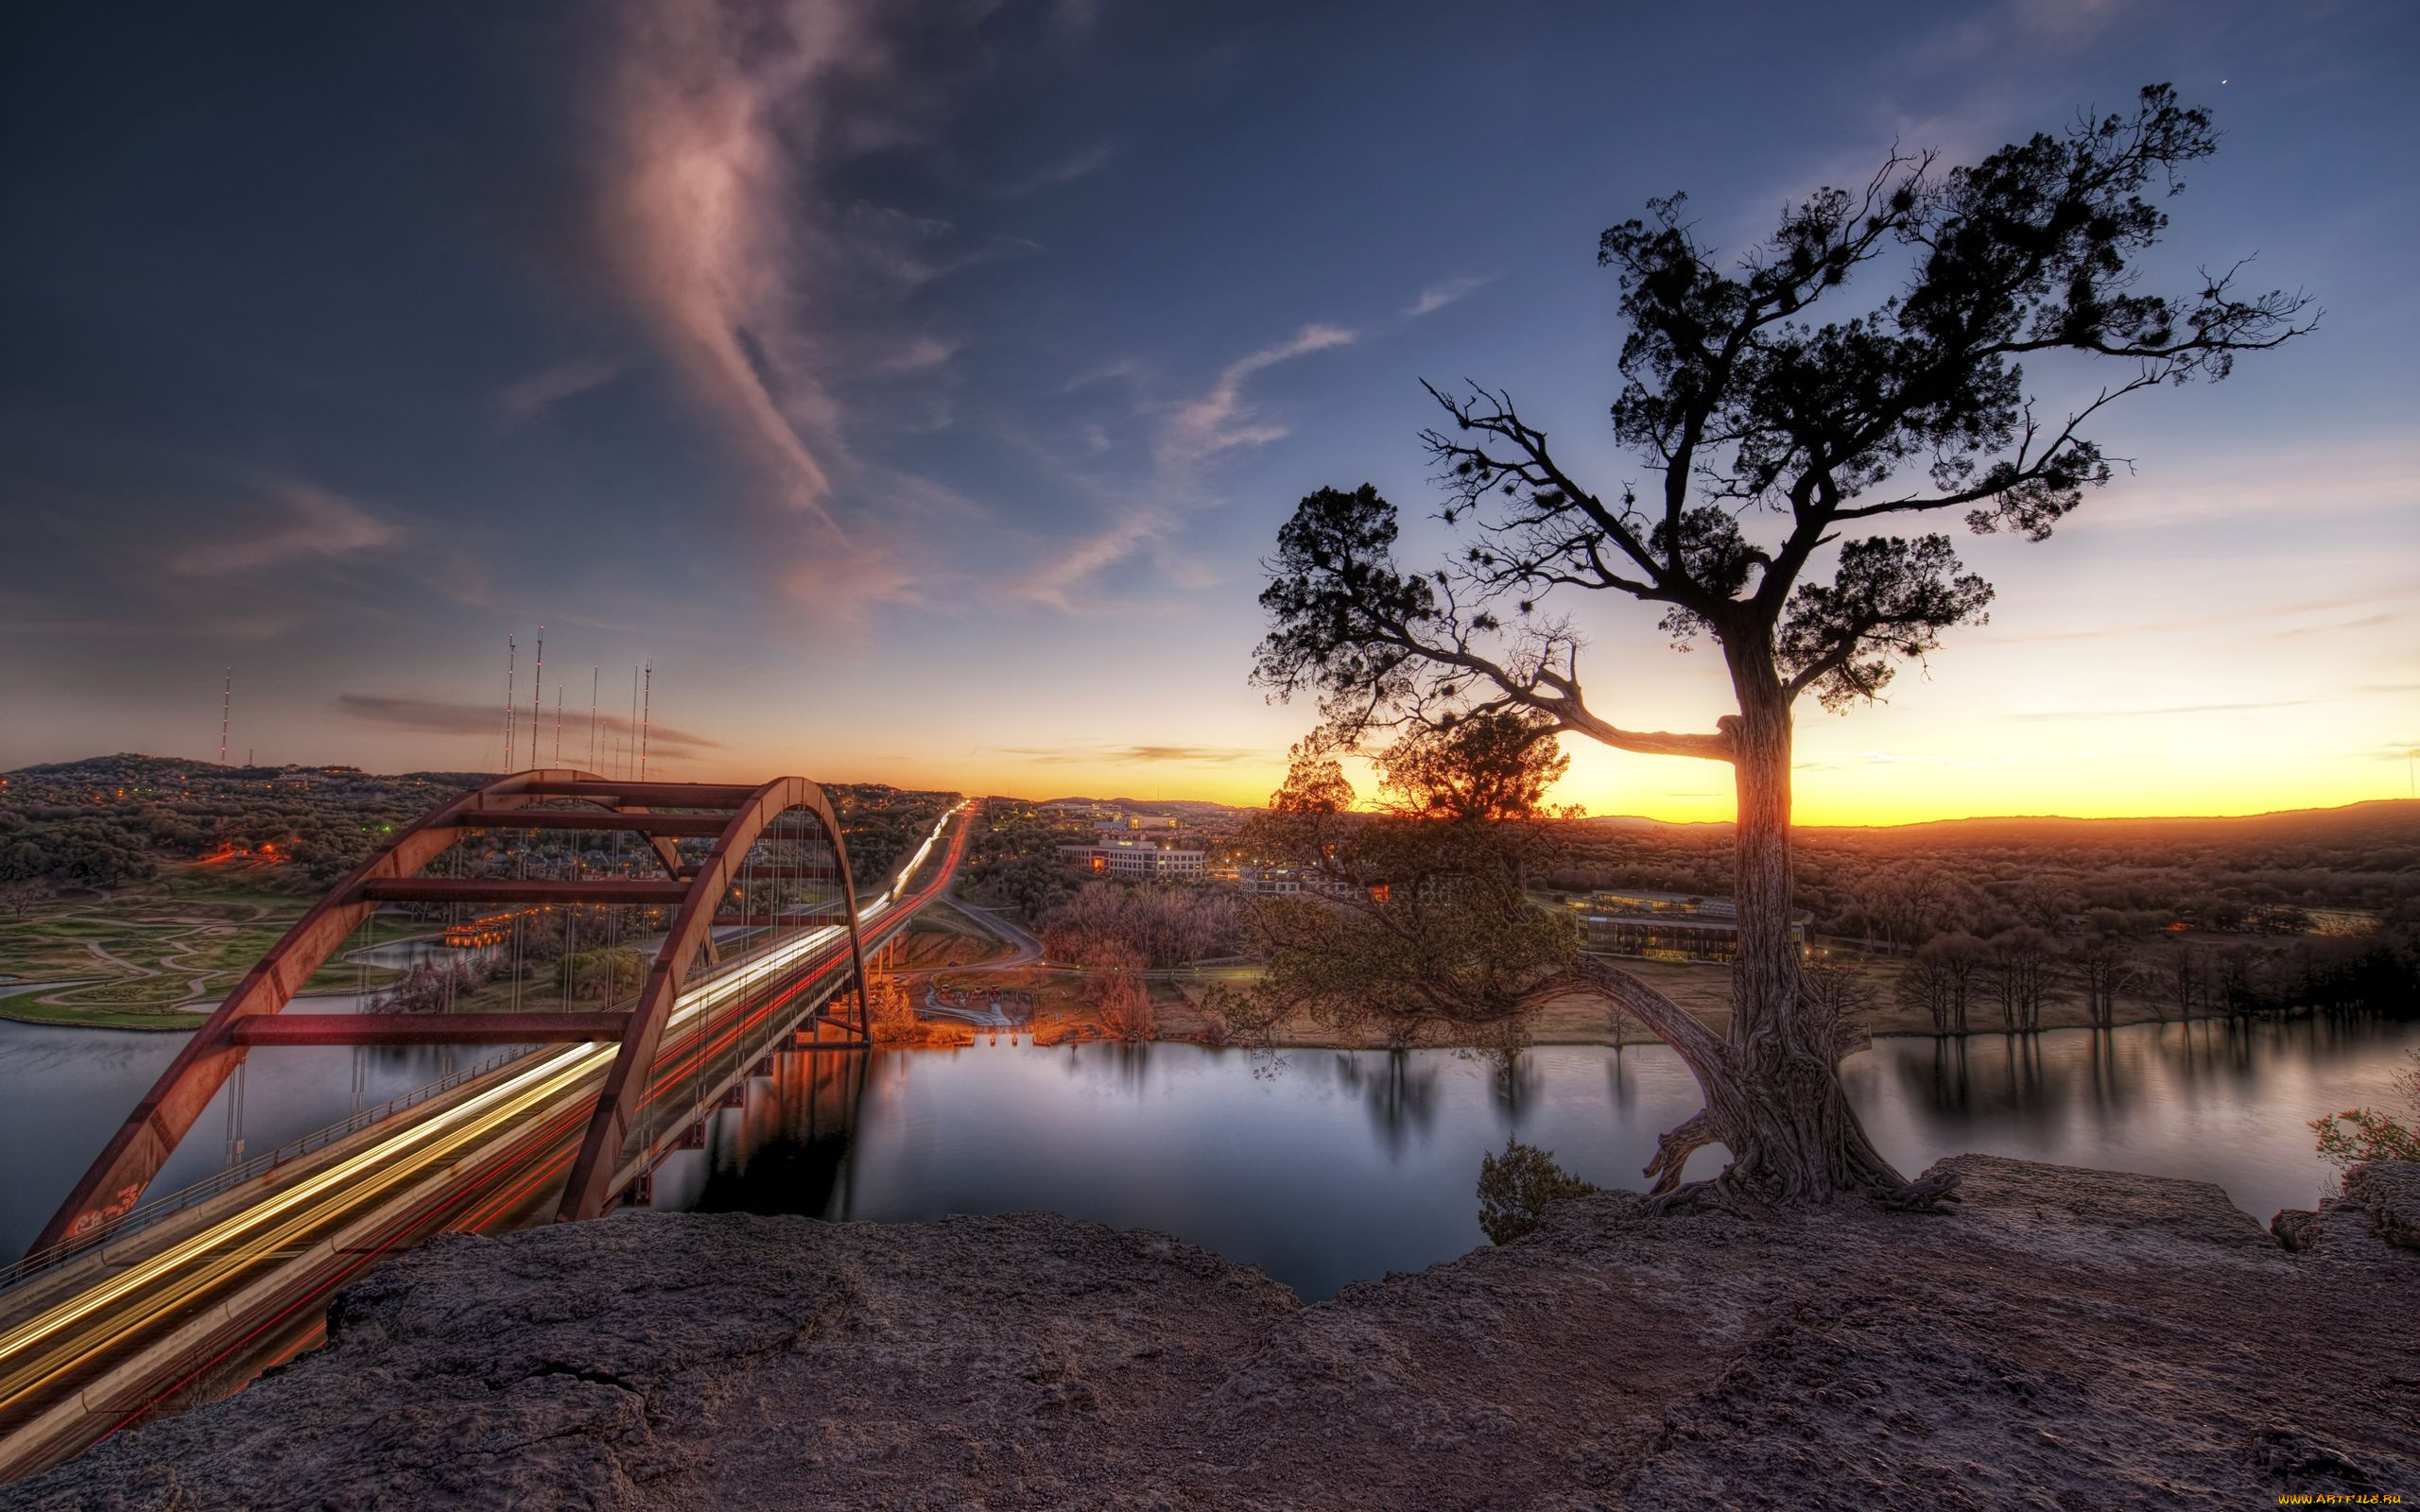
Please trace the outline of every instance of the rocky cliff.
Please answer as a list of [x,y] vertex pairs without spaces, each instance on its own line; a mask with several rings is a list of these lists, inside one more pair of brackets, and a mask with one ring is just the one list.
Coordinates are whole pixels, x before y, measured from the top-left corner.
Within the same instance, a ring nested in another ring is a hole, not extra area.
[[1846,1203],[1805,1215],[1650,1217],[1618,1194],[1561,1205],[1530,1239],[1305,1306],[1258,1273],[1167,1239],[1036,1215],[886,1227],[741,1216],[644,1215],[430,1245],[342,1295],[324,1347],[231,1400],[115,1438],[61,1469],[0,1493],[23,1508],[1060,1507],[2251,1507],[2288,1492],[2420,1492],[2420,1166],[2369,1168],[2345,1200],[2268,1234],[2210,1185],[1965,1157],[1965,1210],[1950,1216],[1894,1215]]

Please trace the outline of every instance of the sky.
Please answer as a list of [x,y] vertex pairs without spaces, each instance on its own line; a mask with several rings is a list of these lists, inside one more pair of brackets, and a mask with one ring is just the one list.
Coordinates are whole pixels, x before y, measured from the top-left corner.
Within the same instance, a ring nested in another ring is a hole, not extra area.
[[[2192,171],[2147,278],[2164,287],[2250,255],[2249,284],[2308,290],[2325,313],[2318,334],[2243,363],[2226,383],[2135,395],[2096,434],[2128,467],[2048,542],[1961,538],[1963,558],[1998,585],[1989,625],[1962,630],[1875,708],[1800,713],[1797,813],[1810,823],[1880,823],[1976,815],[2245,813],[2407,795],[2420,728],[2420,10],[2402,5],[2018,0],[1939,8],[716,0],[435,4],[18,8],[0,54],[0,768],[119,750],[215,759],[225,668],[233,667],[233,758],[398,769],[500,769],[508,635],[517,643],[518,765],[529,765],[531,663],[544,626],[538,759],[588,763],[593,686],[606,767],[618,763],[633,666],[651,662],[650,776],[873,781],[994,793],[1264,799],[1314,714],[1248,685],[1264,556],[1305,492],[1371,481],[1404,509],[1408,558],[1439,559],[1450,545],[1416,433],[1436,416],[1420,379],[1505,387],[1601,493],[1641,476],[1607,432],[1622,331],[1597,234],[1678,189],[1708,239],[1744,251],[1794,197],[1866,178],[1896,143],[1964,161],[2164,80],[2215,113],[2225,145]],[[1717,657],[1671,652],[1648,609],[1588,595],[1582,671],[1599,713],[1628,728],[1704,729],[1730,705]],[[1562,799],[1596,813],[1726,818],[1727,767],[1613,752],[1574,738]],[[2083,377],[2041,372],[2053,400]]]

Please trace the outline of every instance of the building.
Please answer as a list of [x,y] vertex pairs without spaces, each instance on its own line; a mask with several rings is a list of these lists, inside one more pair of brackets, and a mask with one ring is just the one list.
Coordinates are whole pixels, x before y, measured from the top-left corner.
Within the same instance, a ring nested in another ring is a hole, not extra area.
[[1095,819],[1095,830],[1105,837],[1113,833],[1148,831],[1173,832],[1179,829],[1179,822],[1173,816],[1125,815],[1113,817]]
[[1248,896],[1295,896],[1306,891],[1319,892],[1326,890],[1324,885],[1315,876],[1307,876],[1296,868],[1282,867],[1245,867],[1238,868],[1237,882],[1240,891]]
[[1061,860],[1092,873],[1126,879],[1204,880],[1208,870],[1208,851],[1198,843],[1178,834],[1179,821],[1167,816],[1120,815],[1094,819],[1095,834],[1091,844],[1063,844],[1055,848]]
[[[1374,903],[1386,904],[1392,889],[1387,882],[1360,885],[1329,877],[1313,868],[1239,866],[1234,877],[1239,890],[1249,897],[1322,897],[1333,900],[1366,898]],[[1450,883],[1433,877],[1421,885],[1420,895],[1424,901],[1436,899]]]
[[1163,843],[1139,833],[1119,831],[1100,833],[1092,845],[1062,845],[1055,848],[1061,860],[1095,874],[1126,879],[1201,880],[1207,872],[1207,851],[1175,843]]
[[[1582,930],[1583,949],[1596,953],[1668,961],[1731,962],[1737,950],[1737,909],[1732,900],[1665,893],[1633,892],[1599,892],[1571,903]],[[1791,938],[1804,952],[1812,912],[1794,911],[1790,925]]]

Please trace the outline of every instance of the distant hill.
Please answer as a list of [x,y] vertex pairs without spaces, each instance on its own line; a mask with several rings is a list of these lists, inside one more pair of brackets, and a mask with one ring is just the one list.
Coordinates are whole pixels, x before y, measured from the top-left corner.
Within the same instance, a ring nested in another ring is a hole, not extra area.
[[[1885,842],[1895,835],[1926,848],[1961,846],[2164,843],[2191,839],[2221,843],[2344,843],[2372,840],[2420,839],[2420,799],[2375,799],[2329,808],[2282,810],[2248,816],[2104,817],[2048,816],[1991,816],[1878,826],[1799,825],[1796,832],[1803,837]],[[1196,799],[1148,799],[1071,795],[1029,802],[1095,805],[1104,809],[1197,818],[1257,813],[1258,805],[1233,805]],[[1699,840],[1728,836],[1734,828],[1729,820],[1676,821],[1634,815],[1605,815],[1576,820],[1582,829],[1614,833],[1662,833]]]
[[[1894,832],[1955,842],[1988,843],[2175,839],[2187,837],[2256,841],[2317,840],[2420,836],[2420,799],[2374,799],[2331,808],[2273,811],[2249,816],[2078,818],[2053,816],[1980,817],[1929,821],[1891,827]],[[1824,827],[1828,831],[1846,831],[1851,827]]]
[[[0,883],[35,882],[57,887],[101,888],[150,877],[162,863],[234,857],[275,870],[274,885],[308,891],[348,872],[385,835],[493,775],[465,772],[370,773],[350,765],[229,765],[133,752],[0,771]],[[873,783],[827,783],[854,857],[867,875],[878,875],[931,820],[934,796]]]
[[259,790],[265,783],[319,790],[396,791],[405,789],[464,788],[491,780],[492,774],[461,772],[421,772],[372,774],[352,765],[234,765],[135,753],[117,753],[61,763],[38,764],[0,773],[9,797],[20,799],[40,797],[70,801],[142,792],[162,798],[177,790],[194,795]]
[[[1901,837],[1927,846],[2167,842],[2189,839],[2218,842],[2274,843],[2420,838],[2420,799],[2374,799],[2330,808],[2273,811],[2250,816],[2106,817],[2009,816],[1930,820],[1886,826],[1796,826],[1801,836],[1847,839]],[[1580,821],[1586,826],[1615,831],[1665,832],[1696,835],[1731,833],[1731,821],[1668,821],[1634,816],[1601,816]]]

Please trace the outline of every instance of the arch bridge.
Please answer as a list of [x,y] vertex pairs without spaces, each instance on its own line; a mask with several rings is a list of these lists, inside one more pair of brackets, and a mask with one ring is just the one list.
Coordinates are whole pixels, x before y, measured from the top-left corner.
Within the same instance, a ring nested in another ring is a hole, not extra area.
[[[831,850],[854,988],[840,1012],[818,1015],[841,1037],[818,1042],[854,1048],[867,1043],[862,922],[838,817],[823,790],[801,777],[782,777],[754,786],[616,780],[576,769],[535,769],[501,778],[466,792],[408,826],[305,913],[235,987],[137,1105],[35,1243],[36,1252],[104,1231],[133,1209],[203,1111],[253,1051],[285,1046],[609,1042],[617,1045],[560,1199],[559,1219],[593,1218],[611,1201],[635,1116],[683,988],[698,969],[718,964],[716,926],[779,927],[779,904],[756,904],[750,884],[753,852],[784,821],[809,820]],[[670,919],[631,1004],[606,1011],[363,1011],[346,1014],[288,1011],[300,990],[383,904],[441,905],[451,914],[490,907],[516,915],[557,908],[622,904],[667,912]],[[464,876],[457,846],[493,831],[634,834],[660,876]],[[433,863],[452,855],[457,875],[425,875]],[[710,841],[701,857],[684,856],[682,841]]]
[[[52,1463],[144,1417],[235,1391],[256,1371],[315,1343],[329,1297],[381,1259],[440,1231],[491,1231],[551,1211],[556,1218],[585,1218],[647,1187],[659,1160],[703,1143],[715,1109],[745,1104],[744,1083],[778,1069],[779,1049],[862,1049],[869,1040],[863,966],[949,883],[969,838],[964,804],[942,816],[887,888],[860,901],[832,803],[816,784],[792,776],[752,785],[650,782],[550,767],[498,778],[452,799],[406,828],[308,910],[240,981],[123,1122],[26,1258],[0,1272],[0,1483]],[[243,1160],[239,1127],[247,1057],[300,1046],[446,1046],[500,1045],[497,1056],[365,1109],[366,1068],[412,1057],[356,1049],[353,1117]],[[230,1117],[227,1167],[171,1193],[160,1177],[215,1099]],[[298,997],[339,959],[362,971],[354,1014],[296,1009]],[[425,938],[378,944],[380,910],[418,913]],[[402,953],[409,966],[376,995],[366,990],[369,963]],[[524,962],[553,970],[551,983],[522,975]]]

